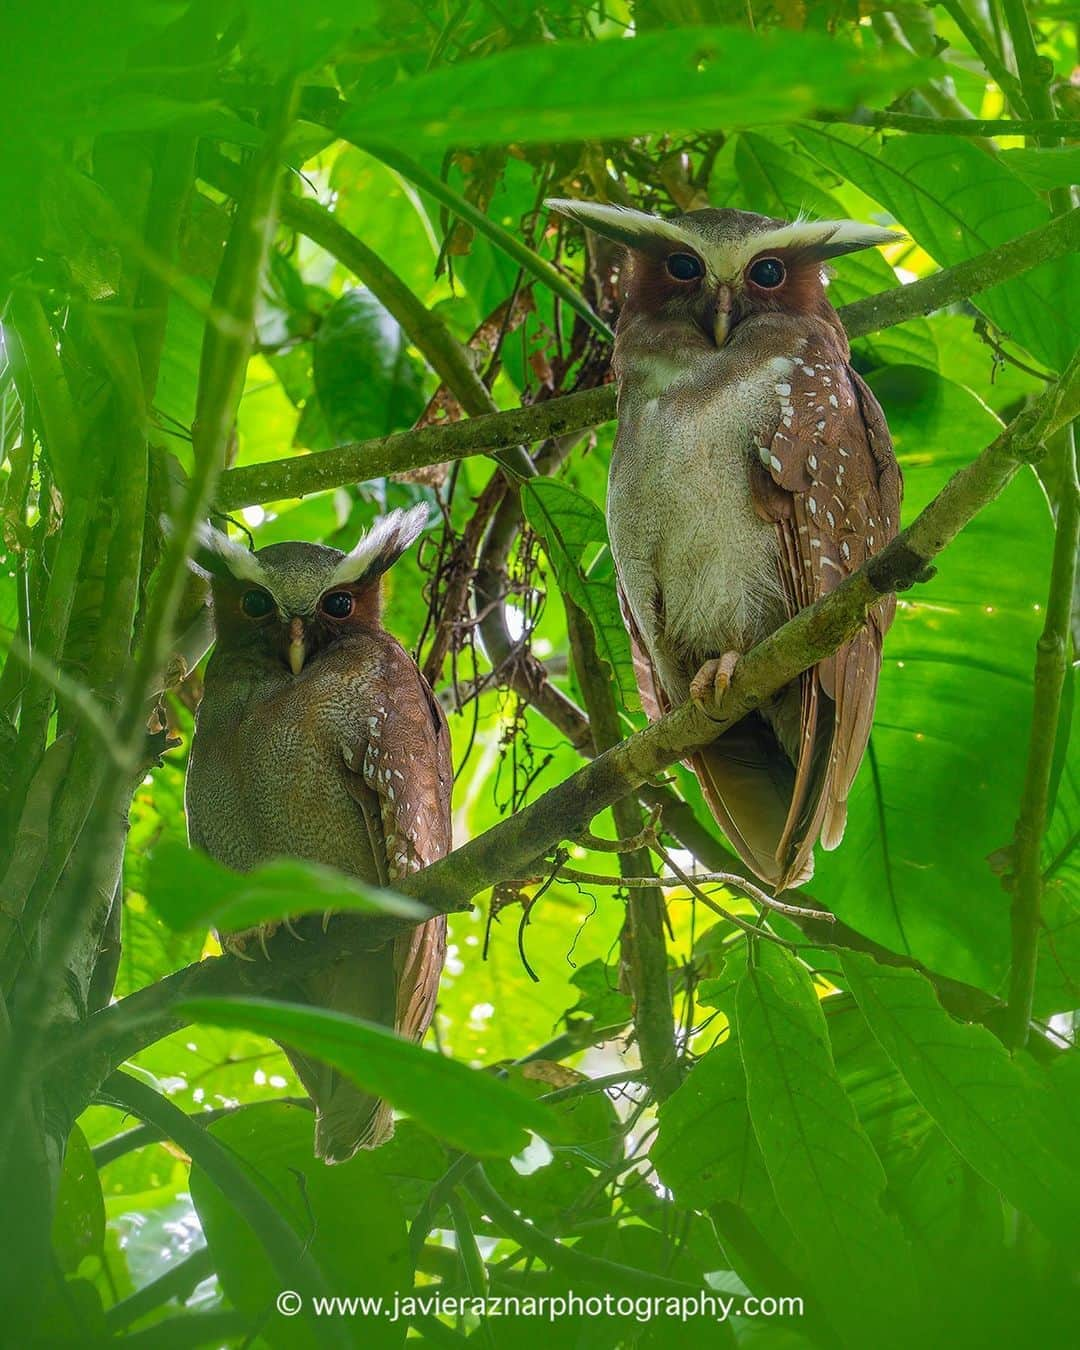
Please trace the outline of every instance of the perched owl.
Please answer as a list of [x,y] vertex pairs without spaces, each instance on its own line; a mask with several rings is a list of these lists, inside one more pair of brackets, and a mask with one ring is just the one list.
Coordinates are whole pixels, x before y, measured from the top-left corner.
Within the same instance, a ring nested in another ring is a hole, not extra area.
[[[350,553],[302,542],[276,544],[251,553],[216,531],[206,531],[196,565],[210,577],[217,639],[207,670],[187,772],[186,803],[190,841],[229,866],[243,871],[276,855],[315,860],[383,887],[443,856],[450,850],[452,777],[447,721],[412,659],[380,624],[381,577],[423,529],[428,510],[421,506],[383,517]],[[326,935],[341,947],[340,958],[293,990],[307,1002],[392,1026],[401,1034],[419,1042],[432,1019],[445,950],[445,919],[438,916],[378,950],[365,949],[363,918],[338,914],[327,921],[309,916],[296,929],[299,938]],[[382,1142],[393,1129],[390,1109],[334,1070],[292,1051],[289,1057],[317,1107],[316,1154],[334,1163]],[[224,939],[227,947],[242,950],[255,936],[250,933]]]
[[[738,657],[836,585],[894,537],[898,529],[901,481],[883,412],[850,363],[847,337],[825,293],[823,266],[835,256],[895,240],[895,232],[849,221],[784,221],[730,209],[705,209],[666,219],[605,204],[559,200],[548,205],[626,246],[625,301],[617,327],[613,366],[619,383],[618,427],[606,500],[610,540],[644,703],[653,714],[694,696],[723,691]],[[895,609],[891,598],[877,606],[862,633],[692,759],[707,802],[734,848],[754,873],[779,891],[812,875],[814,844],[835,848],[844,832],[848,793],[869,740],[883,641]]]

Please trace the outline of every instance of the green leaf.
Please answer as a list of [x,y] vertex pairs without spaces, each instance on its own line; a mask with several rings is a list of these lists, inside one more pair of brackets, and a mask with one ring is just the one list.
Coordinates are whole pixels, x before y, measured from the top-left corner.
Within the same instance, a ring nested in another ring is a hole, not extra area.
[[[897,1220],[882,1207],[887,1180],[880,1161],[861,1126],[833,1065],[823,1013],[809,973],[792,954],[772,943],[762,942],[738,987],[736,1002],[738,1035],[746,1077],[750,1117],[780,1209],[805,1248],[808,1269],[838,1330],[856,1346],[896,1338],[913,1307],[914,1293],[908,1252]],[[886,1313],[892,1319],[886,1332],[881,1319]]]
[[702,131],[788,121],[823,107],[844,110],[871,93],[877,99],[919,77],[920,62],[873,57],[846,42],[810,32],[752,32],[737,28],[685,28],[667,32],[595,42],[541,42],[431,71],[352,104],[340,127],[342,136],[407,145],[443,146],[620,139],[653,132]]
[[220,864],[201,851],[171,840],[155,847],[149,867],[147,894],[150,903],[174,932],[215,927],[225,931],[237,931],[304,914],[343,911],[421,919],[431,916],[425,905],[368,884],[323,865],[292,858],[275,859],[248,872],[236,872]]
[[1061,1111],[1039,1069],[1025,1056],[1012,1057],[986,1028],[955,1022],[941,1007],[929,982],[918,971],[877,964],[868,956],[846,951],[841,959],[845,977],[873,1033],[921,1103],[972,1168],[1003,1193],[1010,1202],[1034,1220],[1051,1239],[1075,1250],[1078,1240],[1074,1216],[1080,1212],[1080,1174],[1062,1130]]
[[[637,697],[630,646],[620,612],[604,514],[595,504],[567,484],[556,479],[536,478],[524,484],[522,491],[523,510],[530,525],[542,537],[561,591],[586,614],[594,631],[598,653],[611,670],[622,706],[636,707]],[[586,567],[585,557],[598,543],[604,547],[591,566]]]
[[543,1105],[525,1098],[501,1081],[439,1054],[427,1051],[382,1026],[302,1005],[268,1000],[235,998],[205,999],[186,1000],[179,1009],[193,1019],[219,1026],[239,1028],[263,1034],[336,1067],[364,1088],[384,1098],[454,1147],[483,1156],[510,1156],[520,1151],[528,1141],[527,1131],[533,1130],[547,1138],[558,1138],[561,1131],[556,1117]]
[[324,317],[314,343],[314,378],[319,401],[332,434],[339,443],[375,438],[413,425],[425,406],[422,364],[409,353],[407,340],[398,323],[369,291],[357,288],[344,294]]
[[[914,956],[933,970],[996,993],[1009,961],[1009,903],[988,858],[1012,839],[1022,779],[1031,706],[1031,677],[1052,550],[1052,522],[1044,493],[1033,471],[1022,470],[998,500],[982,511],[937,560],[934,580],[902,595],[885,647],[871,747],[851,793],[845,841],[835,852],[818,851],[814,883],[838,917],[892,950]],[[897,366],[875,374],[870,383],[886,411],[905,478],[904,521],[912,519],[959,469],[997,435],[1001,423],[969,392],[924,370]]]
[[[953,137],[908,135],[885,137],[838,125],[826,127],[799,126],[796,133],[800,144],[823,164],[851,180],[893,214],[918,244],[942,266],[951,266],[1049,222],[1049,210],[1040,198],[1001,162],[967,140]],[[1059,302],[1080,284],[1080,263],[1075,258],[1046,263],[974,297],[973,302],[1006,333],[1055,370],[1064,366],[1077,346],[1080,330],[1072,307]]]
[[[206,1128],[242,1162],[270,1201],[304,1241],[331,1291],[392,1300],[394,1292],[411,1288],[412,1274],[404,1217],[392,1183],[383,1174],[375,1154],[361,1152],[345,1165],[331,1168],[312,1156],[312,1114],[301,1106],[267,1102],[227,1115]],[[191,1169],[191,1194],[223,1289],[231,1304],[247,1316],[273,1346],[306,1348],[321,1345],[320,1319],[308,1310],[295,1317],[279,1316],[273,1305],[283,1283],[252,1230],[198,1165]],[[357,1320],[350,1337],[354,1344],[386,1350],[404,1343],[406,1322],[372,1317]]]
[[1070,187],[1080,182],[1080,147],[1072,146],[1049,148],[1017,148],[1001,151],[999,157],[1009,168],[1025,180],[1032,188],[1041,191]]
[[72,1129],[67,1142],[52,1224],[52,1243],[59,1265],[68,1275],[76,1271],[85,1256],[103,1254],[105,1229],[105,1209],[101,1185],[90,1147],[81,1129],[76,1125]]

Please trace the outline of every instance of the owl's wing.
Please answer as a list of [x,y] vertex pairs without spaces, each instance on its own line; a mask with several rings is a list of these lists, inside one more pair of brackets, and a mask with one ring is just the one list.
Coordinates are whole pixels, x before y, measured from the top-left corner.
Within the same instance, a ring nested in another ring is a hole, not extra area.
[[630,641],[633,671],[643,710],[650,720],[655,720],[669,710],[669,704],[664,694],[645,642],[634,618],[622,586],[617,581],[616,586],[621,615]]
[[[395,643],[389,656],[379,697],[385,697],[381,715],[369,717],[362,769],[363,783],[375,796],[389,884],[442,858],[451,848],[451,798],[453,779],[449,732],[444,712],[410,658]],[[404,933],[395,943],[394,956],[397,979],[396,1029],[403,1035],[419,1041],[431,1022],[445,955],[446,916],[439,916]]]
[[[884,416],[872,393],[835,347],[823,340],[809,340],[790,375],[779,381],[780,411],[774,428],[766,428],[750,478],[757,511],[776,525],[787,607],[792,614],[827,594],[895,536],[899,522],[901,480]],[[818,835],[826,848],[836,847],[843,834],[848,793],[864,753],[871,728],[884,634],[892,620],[895,605],[890,597],[873,611],[863,632],[801,678],[799,736],[792,802],[777,854],[787,879],[803,873]]]

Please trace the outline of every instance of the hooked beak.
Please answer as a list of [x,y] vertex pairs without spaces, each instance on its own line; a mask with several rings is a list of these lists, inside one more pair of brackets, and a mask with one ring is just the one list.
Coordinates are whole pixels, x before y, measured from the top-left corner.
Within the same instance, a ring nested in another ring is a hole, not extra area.
[[299,616],[295,616],[290,620],[289,629],[289,637],[287,653],[289,666],[294,676],[298,676],[302,671],[307,653],[303,621]]
[[713,324],[713,336],[717,347],[722,347],[725,343],[729,334],[731,325],[732,292],[730,287],[722,284],[718,288],[715,301]]

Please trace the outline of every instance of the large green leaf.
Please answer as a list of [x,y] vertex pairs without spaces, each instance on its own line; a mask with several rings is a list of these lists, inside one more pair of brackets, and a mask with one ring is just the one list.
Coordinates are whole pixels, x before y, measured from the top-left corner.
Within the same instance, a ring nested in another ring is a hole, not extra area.
[[[386,1179],[374,1154],[361,1152],[346,1164],[332,1169],[311,1154],[311,1112],[299,1106],[268,1102],[228,1115],[207,1127],[247,1168],[256,1182],[301,1237],[333,1293],[392,1299],[395,1292],[410,1289],[412,1276],[404,1217],[392,1183]],[[274,1306],[283,1284],[254,1232],[197,1164],[191,1170],[191,1192],[221,1284],[230,1301],[273,1346],[310,1348],[323,1344],[319,1319],[309,1308],[294,1316],[282,1316]],[[404,1343],[406,1323],[374,1317],[340,1320],[354,1344],[386,1350]]]
[[[963,138],[909,135],[881,138],[877,133],[837,125],[826,127],[799,126],[797,133],[800,143],[823,164],[850,179],[893,214],[923,249],[944,267],[955,264],[1047,223],[1050,212],[1038,195],[1000,161]],[[1080,327],[1072,306],[1061,304],[1061,296],[1074,293],[1080,280],[1080,263],[1073,258],[1044,264],[974,297],[974,301],[1002,330],[1051,367],[1059,369],[1069,360],[1080,336]]]
[[734,28],[688,28],[669,32],[597,42],[541,42],[426,73],[352,104],[341,125],[341,134],[351,139],[440,146],[623,138],[651,132],[695,131],[788,121],[822,107],[844,109],[871,93],[876,98],[919,77],[919,64],[900,57],[874,57],[846,42],[810,32],[755,32]]
[[1074,1215],[1080,1212],[1080,1174],[1070,1142],[1064,1137],[1062,1112],[1039,1068],[1025,1057],[1013,1058],[986,1028],[956,1022],[942,1009],[929,982],[918,971],[881,965],[864,955],[847,951],[842,958],[844,974],[873,1032],[928,1113],[970,1165],[1056,1241],[1075,1249],[1078,1239]]
[[[780,1208],[805,1250],[808,1269],[838,1330],[851,1345],[903,1343],[902,1330],[914,1308],[914,1288],[909,1255],[897,1220],[882,1207],[887,1177],[838,1077],[830,1051],[824,1017],[809,973],[791,953],[773,943],[761,943],[737,990],[737,1022],[751,1122]],[[881,1322],[891,1309],[891,1325]]]
[[247,872],[236,872],[219,864],[201,851],[173,841],[167,841],[154,849],[149,869],[148,900],[174,932],[215,927],[231,932],[303,914],[343,911],[421,919],[429,916],[429,911],[417,902],[368,884],[326,866],[298,859],[284,858],[273,860]]
[[1053,148],[1015,148],[1002,151],[1000,157],[1007,166],[1022,177],[1033,188],[1043,191],[1072,186],[1080,182],[1080,147],[1070,146]]
[[[623,706],[635,706],[637,697],[629,642],[620,612],[604,514],[593,502],[567,484],[556,479],[536,478],[526,483],[522,491],[523,510],[530,525],[544,539],[546,551],[554,567],[560,590],[586,614],[594,631],[598,653],[611,670]],[[586,566],[586,555],[598,544],[603,547],[590,566]]]
[[185,1001],[179,1008],[193,1020],[253,1031],[274,1039],[336,1067],[366,1089],[381,1096],[455,1147],[484,1156],[511,1156],[526,1146],[528,1129],[554,1139],[560,1136],[559,1122],[548,1108],[523,1096],[499,1080],[442,1055],[428,1052],[384,1027],[347,1016],[302,1005],[261,999],[230,998],[210,999],[200,998]]
[[67,1273],[75,1273],[84,1257],[102,1254],[105,1234],[105,1209],[100,1178],[87,1139],[77,1124],[69,1134],[56,1198],[52,1229],[53,1248],[60,1266]]
[[[1008,899],[988,858],[1012,839],[1023,771],[1031,703],[1031,676],[1052,549],[1052,525],[1048,506],[1035,474],[1026,470],[939,555],[935,579],[901,597],[885,651],[871,748],[850,797],[848,825],[843,843],[833,854],[818,850],[814,889],[843,920],[894,950],[915,956],[935,970],[995,992],[1009,962]],[[924,370],[906,367],[880,371],[870,382],[886,410],[905,477],[904,520],[910,520],[997,432],[1000,424],[972,394]]]
[[407,339],[396,320],[369,291],[358,288],[343,295],[322,320],[314,345],[314,377],[320,405],[332,434],[339,443],[379,437],[410,426],[423,411],[422,366],[409,351]]

